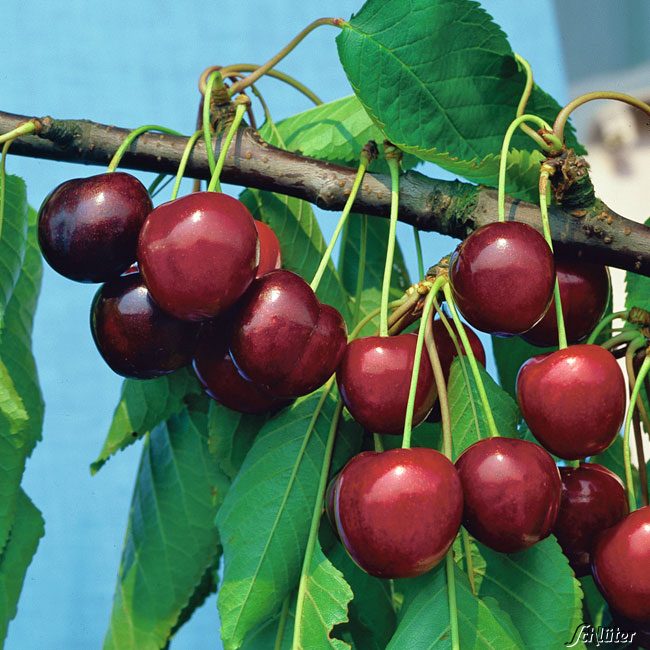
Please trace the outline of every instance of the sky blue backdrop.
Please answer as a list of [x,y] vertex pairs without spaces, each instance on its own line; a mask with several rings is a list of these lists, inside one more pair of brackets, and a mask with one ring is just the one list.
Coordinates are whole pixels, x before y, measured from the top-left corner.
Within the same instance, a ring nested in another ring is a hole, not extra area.
[[[324,14],[347,17],[361,6],[361,0],[274,0],[221,1],[117,0],[108,3],[95,0],[41,1],[3,0],[0,46],[0,109],[17,113],[85,118],[132,127],[147,123],[164,124],[187,133],[193,131],[197,100],[196,78],[205,67],[214,63],[263,62],[309,21]],[[35,328],[35,347],[46,404],[44,439],[29,462],[23,485],[46,518],[46,534],[27,576],[17,618],[11,625],[6,648],[13,650],[83,650],[100,647],[109,615],[134,477],[140,452],[138,444],[115,457],[92,479],[87,468],[101,446],[119,392],[120,380],[105,367],[94,348],[88,327],[88,308],[95,288],[65,281],[47,268]],[[565,83],[555,20],[550,0],[527,0],[516,3],[490,0],[483,3],[510,36],[513,47],[531,61],[538,81],[559,99],[564,99]],[[333,29],[325,28],[316,33],[281,66],[310,85],[327,101],[351,92],[336,57]],[[47,192],[65,179],[97,173],[96,169],[13,157],[8,170],[27,179],[30,200],[37,208]],[[215,602],[212,598],[182,631],[172,645],[176,649],[197,650],[219,647]],[[263,82],[263,90],[277,118],[305,109],[309,103],[302,97],[271,80]],[[426,261],[434,262],[451,247],[451,240],[429,235],[424,240]],[[401,234],[415,275],[412,237],[408,229]],[[331,232],[336,214],[321,217],[326,235]]]

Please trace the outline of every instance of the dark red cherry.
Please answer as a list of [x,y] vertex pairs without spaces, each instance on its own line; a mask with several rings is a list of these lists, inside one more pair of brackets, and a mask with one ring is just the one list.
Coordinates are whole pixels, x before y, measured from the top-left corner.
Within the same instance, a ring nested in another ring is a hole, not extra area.
[[[389,337],[372,336],[353,340],[349,343],[337,372],[338,387],[345,405],[355,420],[370,432],[384,434],[401,434],[403,430],[417,340],[417,335],[410,333]],[[437,395],[431,366],[427,354],[423,351],[420,366],[413,419],[413,426],[420,424],[430,412]]]
[[136,272],[116,278],[101,286],[94,298],[91,310],[91,328],[94,340],[101,355],[112,370],[125,377],[148,379],[170,373],[190,363],[195,347],[198,329],[197,325],[176,319],[160,309],[151,298],[140,274]]
[[539,446],[531,442],[515,439],[495,437],[478,441],[466,449],[455,463],[462,483],[465,501],[463,523],[471,535],[487,546],[499,552],[512,553],[526,549],[549,535],[556,520],[560,502],[561,488],[560,474],[551,456]]
[[57,187],[48,195],[40,209],[38,230],[39,242],[43,255],[53,269],[67,278],[82,282],[104,282],[120,275],[135,261],[138,236],[145,220],[153,207],[146,189],[139,180],[130,174],[115,172],[66,181]]
[[241,376],[230,355],[229,346],[232,327],[229,317],[203,323],[193,362],[193,366],[197,376],[209,396],[228,408],[244,413],[260,414],[277,410],[285,406],[287,402],[278,400],[261,390],[258,386]]
[[285,270],[275,270],[255,281],[240,303],[234,325],[231,347],[232,356],[241,373],[270,394],[281,399],[291,399],[311,392],[322,385],[335,371],[345,350],[347,339],[346,325],[338,311],[331,306],[320,303],[311,288],[300,276]]
[[[586,263],[578,260],[561,257],[556,257],[556,272],[559,285],[567,339],[570,344],[577,343],[587,337],[603,316],[608,301],[610,290],[610,280],[607,267]],[[554,298],[547,312],[540,322],[521,336],[528,342],[541,347],[558,346],[558,340],[555,304]]]
[[164,311],[184,320],[201,320],[210,319],[224,312],[240,298],[254,280],[258,264],[259,244],[254,219],[243,203],[227,195],[214,192],[198,192],[160,205],[149,215],[141,231],[138,247],[138,262],[152,296]]
[[450,547],[460,527],[463,505],[463,497],[460,482],[453,464],[444,456],[435,450],[426,448],[396,449],[384,452],[363,452],[351,459],[341,472],[335,487],[333,498],[336,523],[341,540],[353,560],[367,573],[382,578],[400,578],[413,577],[427,572],[440,562]]
[[449,275],[454,298],[458,308],[469,323],[479,330],[495,334],[506,335],[520,334],[532,328],[544,315],[551,301],[555,278],[555,265],[551,250],[540,233],[530,226],[517,222],[494,222],[477,229],[460,244],[451,257]]
[[273,230],[267,224],[255,219],[255,225],[259,240],[259,263],[256,276],[258,278],[267,273],[274,270],[280,269],[282,264],[280,245],[279,241]]
[[592,555],[592,571],[597,585],[611,608],[621,615],[638,624],[650,626],[650,505],[633,512],[616,524],[603,532],[596,543]]
[[612,443],[620,428],[624,418],[626,401],[625,381],[621,370],[612,354],[599,346],[580,344],[548,354],[535,356],[523,364],[517,378],[517,395],[523,416],[532,433],[543,446],[558,457],[569,460],[575,460],[601,453]]
[[625,517],[629,511],[626,493],[623,484],[617,475],[601,465],[589,463],[581,463],[579,467],[561,467],[562,493],[559,512],[553,531],[577,576],[581,577],[590,573],[590,555],[599,534]]

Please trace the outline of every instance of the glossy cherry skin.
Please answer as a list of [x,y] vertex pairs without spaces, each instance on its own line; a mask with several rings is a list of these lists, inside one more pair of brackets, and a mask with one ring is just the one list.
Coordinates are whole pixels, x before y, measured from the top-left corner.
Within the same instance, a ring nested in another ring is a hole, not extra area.
[[259,240],[259,263],[256,275],[256,279],[267,273],[274,270],[280,269],[282,264],[280,245],[279,241],[273,230],[267,224],[255,219],[255,225]]
[[449,276],[454,299],[458,308],[469,323],[481,331],[502,335],[520,334],[530,329],[541,320],[549,307],[555,282],[555,265],[551,250],[540,233],[530,226],[517,222],[494,222],[478,228],[457,247],[450,260]]
[[[366,429],[374,433],[400,435],[403,431],[417,340],[417,335],[409,333],[397,336],[385,337],[373,336],[353,340],[348,344],[337,372],[338,387],[345,405],[354,419]],[[431,365],[425,352],[423,352],[420,365],[413,418],[413,426],[420,424],[431,411],[437,395]]]
[[612,609],[633,622],[646,626],[650,624],[650,505],[635,511],[601,534],[592,553],[592,570],[596,584]]
[[551,456],[538,445],[527,441],[499,437],[481,440],[468,447],[455,462],[462,483],[465,501],[463,523],[472,536],[487,546],[499,552],[512,553],[524,550],[550,535],[555,523],[560,503],[561,487],[560,474]]
[[320,303],[311,288],[300,276],[285,270],[277,270],[266,274],[255,281],[240,303],[234,325],[231,347],[232,357],[243,376],[257,384],[265,391],[280,399],[292,399],[309,393],[322,385],[335,371],[344,353],[347,342],[347,329],[342,316],[331,306]]
[[620,368],[611,353],[596,345],[579,344],[548,354],[535,356],[522,365],[517,378],[517,395],[522,414],[532,433],[543,446],[558,457],[569,460],[575,460],[601,453],[612,443],[620,428],[624,418],[626,399],[624,378]]
[[578,468],[568,467],[561,467],[562,493],[559,512],[553,532],[557,538],[576,575],[580,577],[590,574],[590,564],[591,552],[599,534],[625,517],[629,511],[626,493],[622,482],[617,475],[601,465],[582,462]]
[[264,392],[255,384],[242,377],[232,359],[229,348],[232,326],[229,318],[222,318],[202,324],[198,343],[193,361],[195,373],[209,396],[228,408],[244,413],[258,414],[277,411],[288,403],[278,400]]
[[214,192],[198,192],[163,204],[154,209],[145,222],[138,242],[138,262],[152,296],[162,309],[179,318],[193,321],[210,319],[223,313],[243,295],[255,278],[259,256],[259,242],[253,218],[243,203],[227,195]]
[[[610,277],[606,267],[587,263],[578,260],[561,257],[556,257],[556,272],[559,285],[566,333],[569,344],[577,343],[588,336],[603,316],[607,305],[610,291]],[[530,343],[542,347],[558,346],[558,339],[555,303],[554,298],[547,312],[540,322],[521,336]]]
[[147,379],[170,373],[190,363],[194,352],[198,330],[198,325],[179,320],[162,311],[151,298],[141,275],[136,272],[113,279],[100,287],[93,301],[91,312],[91,328],[94,340],[101,355],[112,370],[125,377]]
[[411,448],[379,452],[363,452],[350,460],[338,476],[333,495],[334,515],[340,539],[354,561],[367,573],[382,578],[406,578],[423,574],[438,564],[449,549],[460,527],[463,504],[462,490],[458,475],[452,463],[436,450],[425,448]]
[[53,269],[67,278],[82,282],[104,282],[120,275],[135,261],[138,236],[147,216],[153,208],[150,197],[142,183],[132,175],[120,172],[113,172],[64,182],[50,193],[40,208],[38,229],[39,243],[44,257]]

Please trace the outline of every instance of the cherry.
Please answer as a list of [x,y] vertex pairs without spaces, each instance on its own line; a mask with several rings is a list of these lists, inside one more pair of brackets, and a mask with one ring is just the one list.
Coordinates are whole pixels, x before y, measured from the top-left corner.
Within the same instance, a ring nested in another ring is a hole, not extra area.
[[612,609],[619,614],[635,623],[647,626],[650,622],[650,506],[646,506],[631,513],[601,534],[592,553],[592,570],[596,584]]
[[531,442],[515,439],[497,437],[478,441],[467,448],[455,462],[462,483],[465,500],[463,523],[471,535],[487,546],[499,552],[512,553],[526,549],[549,535],[555,522],[560,502],[561,488],[560,474],[551,456],[541,447]]
[[299,276],[287,270],[275,270],[256,280],[241,301],[235,321],[231,346],[232,357],[243,376],[257,384],[261,389],[280,399],[291,399],[311,392],[323,384],[335,371],[345,350],[347,339],[346,325],[338,311],[329,305],[321,304],[308,284]]
[[517,379],[517,395],[523,416],[533,434],[541,444],[558,457],[569,460],[574,460],[601,453],[612,443],[624,419],[626,399],[625,381],[619,366],[611,353],[596,345],[579,344],[548,354],[532,357],[521,367]]
[[279,240],[272,229],[266,224],[258,220],[254,221],[259,240],[259,263],[256,275],[256,279],[273,270],[280,269],[282,264],[280,246]]
[[230,319],[222,318],[202,324],[193,364],[196,375],[209,396],[230,409],[244,413],[259,414],[277,410],[285,406],[286,402],[278,400],[264,392],[255,384],[242,377],[230,356],[229,345],[232,327]]
[[[348,344],[337,372],[338,387],[345,405],[355,420],[369,431],[382,434],[401,434],[403,430],[417,340],[417,334],[410,333],[391,337],[372,336],[353,340]],[[424,351],[420,365],[413,418],[413,426],[420,424],[430,412],[436,399],[436,389],[430,362]]]
[[146,189],[139,180],[130,174],[115,172],[66,181],[55,188],[45,200],[39,212],[38,236],[42,254],[53,269],[67,278],[82,282],[103,282],[118,276],[135,261],[138,236],[143,223],[153,207]]
[[[603,316],[608,301],[610,289],[610,278],[606,267],[586,263],[578,260],[561,257],[556,257],[556,272],[559,285],[567,339],[569,343],[576,343],[588,336]],[[521,336],[530,343],[542,347],[558,346],[558,334],[554,298],[547,312],[540,322]]]
[[179,320],[162,311],[152,300],[141,275],[136,272],[113,279],[100,287],[95,296],[91,310],[91,329],[94,340],[101,355],[112,370],[125,377],[148,379],[170,373],[190,363],[194,349],[198,330],[195,324]]
[[141,232],[138,245],[138,263],[151,294],[161,308],[178,318],[186,320],[203,320],[215,317],[229,308],[242,296],[255,277],[258,264],[259,244],[253,217],[241,202],[227,195],[214,192],[198,192],[163,204],[154,209],[146,220]]
[[335,481],[333,501],[336,524],[342,542],[353,560],[367,573],[382,578],[398,578],[413,577],[427,572],[440,562],[450,547],[460,527],[463,499],[460,481],[452,463],[439,452],[428,448],[396,449],[384,452],[362,452],[350,460]]
[[601,465],[589,463],[581,463],[579,467],[561,467],[562,493],[559,512],[553,532],[556,536],[577,577],[590,574],[590,555],[599,533],[619,521],[629,513],[626,493],[623,484],[617,475]]
[[469,323],[477,329],[494,334],[506,335],[520,334],[532,328],[544,315],[550,304],[555,280],[555,267],[552,253],[544,238],[532,227],[519,222],[494,222],[478,228],[459,245],[451,257],[449,274],[453,295],[458,308]]

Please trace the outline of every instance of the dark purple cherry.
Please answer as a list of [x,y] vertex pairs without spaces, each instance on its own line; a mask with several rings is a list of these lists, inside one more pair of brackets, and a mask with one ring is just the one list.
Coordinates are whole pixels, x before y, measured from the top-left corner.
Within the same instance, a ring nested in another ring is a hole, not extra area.
[[555,282],[555,267],[552,253],[542,235],[529,225],[518,222],[494,222],[477,229],[460,244],[451,257],[449,275],[454,298],[458,308],[469,323],[478,330],[501,335],[520,334],[530,329],[541,320],[549,307]]
[[646,506],[631,513],[601,534],[592,553],[592,571],[597,585],[612,610],[635,623],[646,627],[650,626],[650,506]]
[[162,311],[151,298],[140,274],[136,272],[116,278],[101,286],[94,298],[91,310],[91,328],[94,340],[101,355],[112,370],[125,377],[148,379],[170,373],[190,363],[195,348],[198,326],[175,318]]
[[575,573],[579,577],[589,574],[591,552],[599,534],[625,517],[629,511],[626,493],[623,484],[617,475],[601,465],[589,463],[581,463],[579,467],[561,467],[562,494],[559,512],[553,532],[557,538]]
[[342,542],[353,560],[367,573],[382,578],[406,578],[423,574],[438,564],[447,552],[458,532],[461,522],[463,498],[460,481],[453,465],[447,458],[435,450],[426,448],[396,449],[384,452],[363,452],[351,459],[341,472],[334,487],[333,500],[336,525]]
[[245,292],[255,277],[258,265],[259,247],[257,232],[253,218],[243,203],[225,194],[213,192],[198,192],[160,205],[148,217],[141,231],[138,247],[138,263],[151,294],[161,308],[178,318],[186,320],[202,320],[214,318],[232,306]]
[[273,230],[267,224],[255,219],[255,225],[258,235],[260,248],[259,253],[259,263],[256,276],[258,278],[267,273],[281,268],[282,263],[280,245],[279,241]]
[[517,395],[523,416],[534,436],[544,447],[560,458],[574,460],[601,453],[612,443],[620,428],[624,417],[626,400],[625,381],[621,370],[612,354],[598,345],[579,344],[548,354],[535,356],[524,363],[517,376]]
[[[578,260],[561,257],[556,257],[556,272],[559,285],[567,339],[570,344],[577,343],[587,337],[603,316],[608,301],[610,290],[610,280],[607,267],[586,263]],[[558,346],[558,339],[555,303],[554,298],[547,312],[540,322],[521,336],[528,342],[541,347]]]
[[280,399],[291,399],[311,392],[322,385],[335,371],[345,350],[347,339],[346,325],[338,311],[331,306],[320,303],[311,288],[300,276],[285,270],[275,270],[255,281],[240,303],[234,325],[231,347],[232,357],[241,373],[270,394]]
[[209,396],[230,409],[244,413],[260,414],[278,410],[288,403],[278,400],[264,392],[255,384],[242,377],[232,359],[229,349],[232,325],[228,317],[207,322],[202,325],[193,362],[193,366],[197,376]]
[[539,446],[531,442],[515,439],[497,437],[478,441],[466,449],[455,463],[462,483],[465,501],[463,523],[471,535],[487,546],[499,552],[512,553],[524,550],[550,535],[555,523],[560,502],[561,488],[560,474],[551,456]]
[[40,209],[38,230],[39,242],[44,257],[53,269],[67,278],[82,282],[103,282],[118,276],[130,267],[135,260],[138,237],[143,224],[153,207],[146,189],[139,180],[130,174],[115,172],[66,181],[57,187],[48,195]]
[[[353,340],[348,344],[337,372],[338,387],[345,405],[355,420],[372,433],[399,435],[403,431],[416,347],[417,335],[409,333],[390,337],[373,336]],[[431,365],[425,352],[423,352],[420,365],[413,418],[413,426],[420,424],[431,411],[437,395]]]

